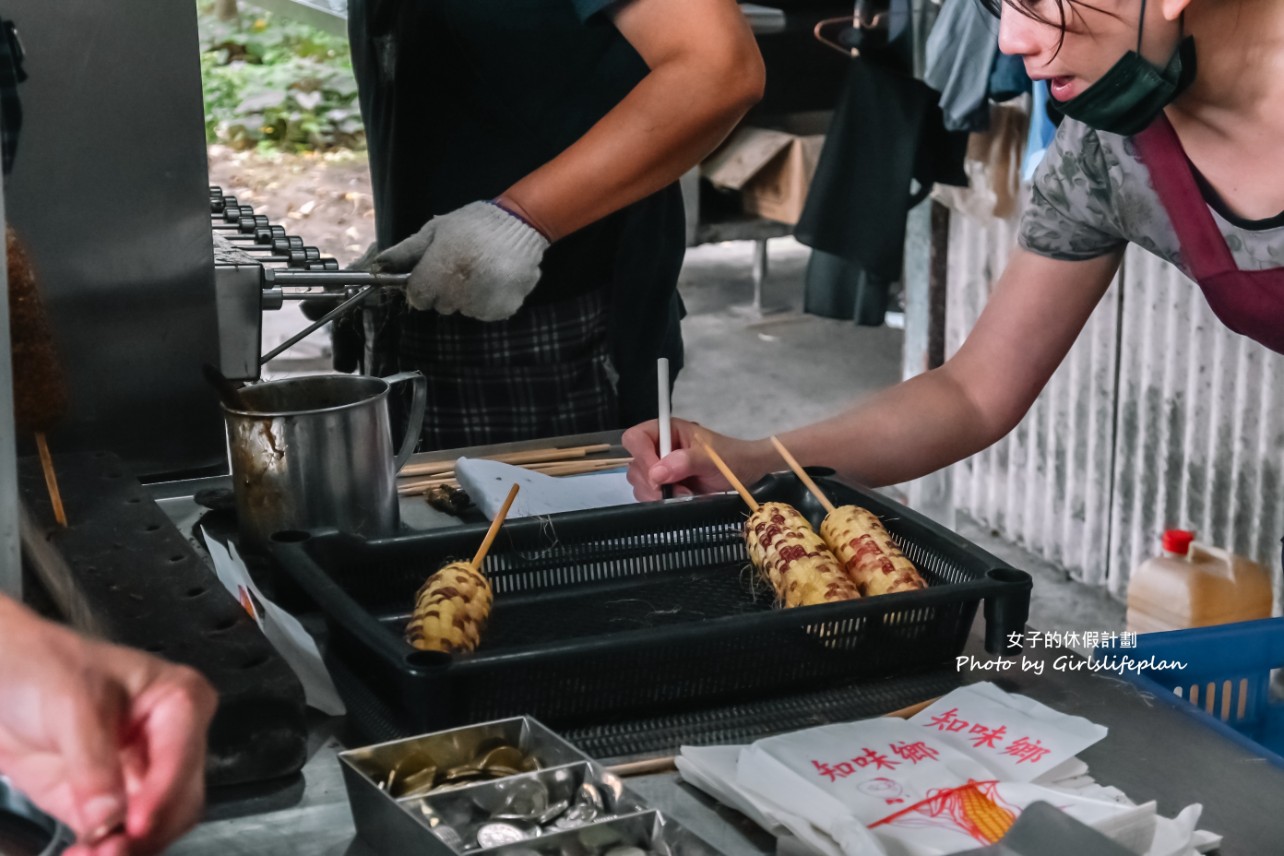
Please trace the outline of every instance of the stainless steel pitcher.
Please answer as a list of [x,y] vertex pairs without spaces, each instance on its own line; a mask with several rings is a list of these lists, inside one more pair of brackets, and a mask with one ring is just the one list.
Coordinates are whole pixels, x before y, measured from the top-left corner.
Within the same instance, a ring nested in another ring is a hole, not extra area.
[[[224,406],[240,535],[248,546],[262,546],[277,531],[328,528],[369,536],[392,534],[400,525],[395,475],[414,450],[424,419],[427,382],[418,372],[405,372],[386,378],[346,375],[311,376],[251,385],[240,390],[242,408]],[[413,383],[413,394],[405,438],[399,451],[393,455],[387,395],[392,385],[405,381]]]

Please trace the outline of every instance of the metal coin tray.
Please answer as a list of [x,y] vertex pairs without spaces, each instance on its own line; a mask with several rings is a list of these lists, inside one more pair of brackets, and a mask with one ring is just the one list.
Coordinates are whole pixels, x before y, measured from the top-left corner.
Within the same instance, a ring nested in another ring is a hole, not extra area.
[[[638,856],[652,852],[669,856],[704,856],[716,852],[690,832],[652,808],[594,760],[531,717],[520,717],[442,731],[346,751],[338,755],[358,835],[378,852],[410,852],[456,856],[460,854],[504,854],[512,856]],[[497,750],[530,759],[537,768],[526,772],[504,767],[493,778],[451,782],[458,770],[486,775],[478,760]],[[426,776],[431,781],[446,780],[425,792],[418,786],[402,794],[396,781],[399,771],[412,769],[405,783]]]

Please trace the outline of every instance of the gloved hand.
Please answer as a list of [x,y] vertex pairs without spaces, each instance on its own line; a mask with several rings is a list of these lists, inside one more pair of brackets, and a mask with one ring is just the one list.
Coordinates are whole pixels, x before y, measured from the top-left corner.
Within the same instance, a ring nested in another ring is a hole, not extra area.
[[410,305],[419,310],[432,309],[443,314],[459,313],[484,321],[502,320],[515,314],[540,278],[539,264],[550,242],[536,229],[495,203],[479,201],[429,220],[419,232],[381,253],[374,261],[374,271],[411,272],[406,294]]

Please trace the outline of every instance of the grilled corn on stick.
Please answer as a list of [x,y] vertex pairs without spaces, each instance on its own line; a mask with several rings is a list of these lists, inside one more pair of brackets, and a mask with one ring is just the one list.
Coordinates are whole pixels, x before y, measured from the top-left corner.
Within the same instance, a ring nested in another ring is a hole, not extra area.
[[493,604],[493,591],[488,580],[480,570],[487,554],[519,490],[519,485],[514,483],[501,507],[494,517],[482,542],[471,561],[459,561],[448,564],[429,577],[416,594],[416,602],[411,619],[406,628],[406,641],[416,649],[449,653],[474,651],[478,645]]
[[837,556],[851,580],[856,584],[862,595],[867,597],[894,592],[907,591],[926,588],[926,583],[909,560],[905,557],[877,516],[869,510],[853,505],[836,507],[823,520],[820,531],[824,541]]
[[797,510],[784,503],[767,502],[760,505],[751,515],[746,524],[745,535],[749,555],[758,573],[772,585],[778,599],[786,608],[856,599],[860,594],[837,560],[807,521]]
[[493,602],[493,594],[489,581],[469,562],[461,561],[448,564],[429,577],[416,594],[416,603],[412,617],[406,628],[406,639],[415,649],[450,653],[474,651],[478,645]]

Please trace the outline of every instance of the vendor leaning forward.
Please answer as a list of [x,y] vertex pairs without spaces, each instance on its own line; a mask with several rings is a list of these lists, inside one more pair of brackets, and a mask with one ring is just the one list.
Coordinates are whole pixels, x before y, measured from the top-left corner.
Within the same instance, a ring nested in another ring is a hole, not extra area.
[[[1019,243],[975,328],[960,349],[943,366],[878,394],[833,418],[780,437],[802,463],[832,465],[849,477],[874,486],[906,481],[969,456],[1001,438],[1020,421],[1067,352],[1116,273],[1125,247],[1131,241],[1181,267],[1200,287],[1214,312],[1229,328],[1284,353],[1284,150],[1284,1],[1260,0],[988,0],[1000,14],[1000,50],[1022,57],[1029,76],[1049,81],[1051,95],[1066,117],[1038,171],[1020,229]],[[692,443],[690,423],[674,425],[674,453],[657,463],[654,423],[630,430],[624,440],[636,459],[629,476],[640,498],[655,498],[660,484],[680,482],[690,491],[724,489],[725,481]],[[747,481],[778,466],[770,443],[709,436],[735,472]]]
[[419,368],[428,379],[430,408],[423,439],[426,448],[455,447],[621,427],[655,414],[655,358],[665,356],[680,366],[681,346],[676,282],[685,246],[685,222],[677,178],[716,146],[761,94],[765,74],[754,38],[735,0],[351,0],[351,45],[369,141],[379,247],[376,269],[412,272],[407,293],[412,308],[396,320],[401,368]]

